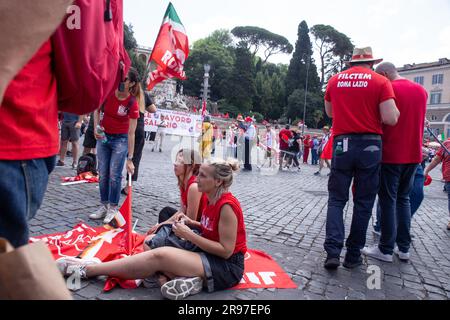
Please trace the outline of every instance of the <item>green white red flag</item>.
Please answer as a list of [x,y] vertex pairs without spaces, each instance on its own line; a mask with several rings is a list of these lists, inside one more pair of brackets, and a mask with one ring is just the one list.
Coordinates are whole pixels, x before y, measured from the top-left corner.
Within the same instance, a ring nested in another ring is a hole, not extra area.
[[151,71],[147,79],[147,89],[150,90],[158,83],[170,78],[177,78],[183,80],[187,79],[184,69],[184,64],[189,54],[189,43],[186,31],[172,3],[169,3],[157,38],[148,65],[149,69],[152,65],[156,65],[156,70]]

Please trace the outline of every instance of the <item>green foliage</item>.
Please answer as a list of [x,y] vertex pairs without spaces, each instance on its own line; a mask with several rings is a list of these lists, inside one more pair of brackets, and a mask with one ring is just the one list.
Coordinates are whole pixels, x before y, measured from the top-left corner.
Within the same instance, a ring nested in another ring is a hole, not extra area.
[[130,58],[131,62],[131,66],[137,70],[142,80],[142,83],[145,83],[145,80],[148,74],[148,71],[146,66],[146,62],[139,58],[135,51],[138,45],[136,40],[134,37],[134,33],[132,25],[128,25],[124,23],[124,46]]
[[332,75],[342,71],[345,66],[344,61],[349,59],[351,57],[354,46],[349,37],[344,34],[339,32],[331,26],[319,24],[311,27],[311,32],[315,39],[315,44],[321,60],[321,86],[323,87]]
[[254,57],[262,48],[264,51],[264,63],[273,55],[282,53],[289,54],[293,52],[293,47],[286,38],[280,35],[271,32],[265,29],[259,27],[249,26],[241,26],[233,29],[231,33],[240,40],[240,46],[243,46],[253,53]]
[[252,108],[253,97],[256,93],[255,82],[255,69],[252,56],[250,52],[245,48],[239,47],[235,49],[236,61],[233,70],[227,81],[227,86],[224,88],[226,92],[227,101],[231,104],[239,107],[242,112],[249,112]]
[[241,112],[239,108],[230,104],[225,100],[220,100],[222,101],[218,101],[218,103],[219,111],[224,114],[228,113],[230,116],[231,117],[236,118]]
[[[306,102],[306,125],[311,128],[317,128],[318,122],[323,118],[324,114],[323,110],[324,110],[323,94],[318,92],[308,92]],[[303,115],[305,103],[305,90],[300,89],[296,89],[288,98],[288,103],[286,115],[288,119],[303,119]]]
[[261,114],[257,112],[251,112],[250,111],[249,116],[254,118],[255,119],[257,123],[262,123],[264,120],[264,116]]
[[306,22],[302,21],[299,25],[298,30],[298,38],[293,56],[290,62],[286,78],[286,97],[289,97],[295,90],[300,89],[304,90],[306,86],[306,77],[308,72],[308,91],[315,92],[320,91],[320,82],[317,73],[317,68],[312,57],[313,51],[311,41],[309,35],[309,29]]
[[235,63],[234,48],[230,46],[232,42],[231,36],[227,30],[217,30],[208,37],[204,39],[199,40],[194,43],[189,56],[185,64],[185,69],[188,79],[183,82],[184,90],[185,94],[192,96],[200,96],[200,89],[202,88],[204,72],[204,64],[208,63],[211,67],[209,83],[211,87],[211,91],[210,95],[212,100],[215,101],[225,98],[225,93],[227,86],[227,81],[230,77]]
[[285,98],[285,90],[284,81],[286,73],[286,66],[282,65],[266,64],[262,68],[262,70],[256,74],[255,85],[256,83],[256,92],[253,103],[254,107],[253,110],[262,114],[269,119],[279,119],[283,110]]
[[138,45],[136,40],[134,36],[133,26],[131,24],[127,25],[128,24],[124,23],[124,46],[127,51],[130,51],[137,48]]

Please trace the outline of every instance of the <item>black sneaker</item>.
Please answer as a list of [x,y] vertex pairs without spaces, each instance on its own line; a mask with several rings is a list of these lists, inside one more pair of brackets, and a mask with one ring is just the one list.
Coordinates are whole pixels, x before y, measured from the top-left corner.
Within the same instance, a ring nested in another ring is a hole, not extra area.
[[329,270],[333,270],[337,269],[340,265],[340,259],[338,258],[327,257],[327,258],[324,264],[324,267]]
[[320,176],[322,174],[319,172],[314,173],[315,176]]
[[344,261],[343,266],[348,269],[353,269],[358,267],[362,265],[363,264],[363,260],[362,257],[360,257],[355,261],[350,260],[346,257]]

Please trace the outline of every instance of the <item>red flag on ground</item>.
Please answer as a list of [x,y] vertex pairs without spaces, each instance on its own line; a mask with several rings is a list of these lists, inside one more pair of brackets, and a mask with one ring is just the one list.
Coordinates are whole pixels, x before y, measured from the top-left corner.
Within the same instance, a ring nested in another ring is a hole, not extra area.
[[116,222],[117,227],[124,230],[124,247],[128,255],[132,254],[133,243],[132,232],[133,232],[132,227],[132,187],[130,182],[128,189],[128,194],[118,213],[114,218]]
[[156,64],[157,67],[155,71],[150,72],[147,81],[147,89],[150,90],[158,83],[170,78],[177,78],[183,80],[187,79],[184,70],[184,64],[189,54],[189,43],[186,31],[172,3],[169,3],[157,38],[148,65],[150,67],[152,62]]
[[267,288],[290,289],[295,289],[298,287],[285,272],[270,256],[263,252],[255,250],[248,250],[245,257],[245,262],[244,275],[239,285],[233,288],[235,290],[241,290],[255,288]]

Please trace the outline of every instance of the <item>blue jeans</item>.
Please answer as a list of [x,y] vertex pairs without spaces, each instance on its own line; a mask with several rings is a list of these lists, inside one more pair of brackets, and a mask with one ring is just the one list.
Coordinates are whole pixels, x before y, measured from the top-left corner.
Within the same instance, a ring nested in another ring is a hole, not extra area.
[[411,219],[411,208],[409,195],[413,187],[414,179],[417,170],[418,164],[392,165],[382,164],[381,183],[379,194],[379,202],[381,210],[381,236],[379,246],[380,251],[386,254],[393,254],[396,242],[400,251],[405,253],[409,252],[411,241],[410,231]]
[[[424,173],[424,169],[422,165],[419,165],[415,174],[413,186],[409,196],[410,197],[411,213],[411,218],[414,216],[420,207],[424,199],[424,179],[425,181]],[[376,221],[374,226],[374,230],[381,233],[381,209],[378,202],[377,206]]]
[[312,165],[317,165],[318,163],[318,153],[316,149],[312,149],[311,151],[312,159]]
[[52,172],[55,166],[56,156],[47,158],[22,161],[0,161],[0,201],[1,205],[0,214],[0,237],[6,238],[15,248],[27,244],[29,239],[29,229],[27,221],[32,219],[36,214],[42,203],[47,187],[49,174]]
[[329,258],[339,258],[342,250],[345,236],[344,222],[343,217],[343,210],[349,199],[349,189],[353,178],[355,187],[354,200],[354,208],[350,233],[346,242],[347,250],[346,260],[350,262],[356,262],[360,257],[360,251],[365,245],[367,228],[370,220],[375,199],[379,189],[382,145],[381,137],[377,136],[360,136],[356,135],[350,137],[348,141],[348,152],[337,152],[335,147],[339,144],[342,149],[344,142],[342,136],[337,136],[334,141],[331,173],[328,186],[329,194],[326,228],[326,238],[324,246]]
[[99,186],[100,190],[101,201],[103,205],[109,204],[113,206],[118,206],[120,199],[122,172],[127,157],[128,149],[128,135],[107,135],[107,142],[105,143],[98,141],[97,146],[98,160],[100,180]]
[[448,196],[448,210],[450,216],[450,182],[446,182],[446,184],[445,185]]

